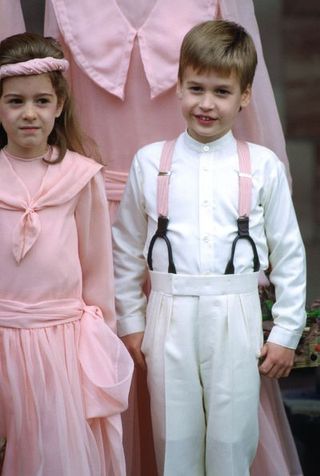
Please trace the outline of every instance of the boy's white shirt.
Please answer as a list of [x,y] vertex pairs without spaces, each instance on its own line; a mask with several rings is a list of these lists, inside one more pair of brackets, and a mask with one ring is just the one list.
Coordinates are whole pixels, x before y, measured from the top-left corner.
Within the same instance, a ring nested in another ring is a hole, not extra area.
[[[236,141],[231,132],[209,144],[198,143],[185,132],[178,137],[173,157],[169,190],[169,229],[168,234],[172,247],[177,273],[191,275],[223,274],[230,256],[232,243],[237,233],[239,170]],[[293,206],[283,165],[273,152],[264,147],[249,142],[253,182],[252,207],[250,218],[250,234],[256,244],[262,269],[268,268],[270,260],[272,268],[271,278],[276,290],[277,301],[273,307],[274,326],[268,340],[290,348],[296,348],[305,324],[305,298],[306,276],[305,253]],[[120,336],[143,331],[145,327],[146,298],[143,292],[147,266],[146,259],[149,243],[157,227],[157,178],[163,142],[157,142],[140,149],[134,158],[126,187],[113,230],[116,291],[116,304],[118,319],[118,332]],[[237,246],[235,262],[235,273],[252,272],[252,250],[246,240],[240,240]],[[153,267],[155,271],[166,272],[168,264],[166,247],[162,239],[158,239],[153,250]]]

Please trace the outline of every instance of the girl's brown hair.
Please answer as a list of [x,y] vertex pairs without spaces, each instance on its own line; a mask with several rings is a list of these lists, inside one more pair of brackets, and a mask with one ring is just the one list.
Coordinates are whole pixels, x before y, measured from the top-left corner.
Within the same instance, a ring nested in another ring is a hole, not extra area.
[[257,55],[254,43],[251,37],[243,27],[233,22],[221,20],[212,20],[197,25],[190,30],[183,39],[180,54],[178,78],[181,82],[185,71],[188,66],[199,72],[206,72],[212,70],[216,70],[227,75],[234,71],[238,78],[240,83],[240,87],[242,92],[249,86],[251,86],[253,81],[257,62]]
[[[54,127],[48,138],[48,145],[56,145],[59,149],[59,155],[55,163],[60,162],[64,158],[67,149],[98,159],[98,154],[94,142],[84,134],[76,118],[73,101],[70,93],[69,86],[66,79],[60,71],[46,72],[49,76],[58,99],[58,104],[63,103],[63,109],[60,115],[55,121]],[[23,33],[11,36],[0,42],[0,66],[8,64],[12,64],[27,61],[31,59],[38,58],[53,57],[61,60],[64,56],[61,46],[55,39],[31,33]],[[7,135],[1,124],[0,126],[0,148],[3,148],[7,143]],[[0,80],[0,98],[2,94],[2,80]]]

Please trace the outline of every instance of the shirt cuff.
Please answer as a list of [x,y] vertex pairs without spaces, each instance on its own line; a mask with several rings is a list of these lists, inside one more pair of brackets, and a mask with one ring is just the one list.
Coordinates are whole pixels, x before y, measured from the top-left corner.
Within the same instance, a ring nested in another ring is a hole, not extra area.
[[267,341],[280,345],[287,348],[296,349],[298,345],[299,341],[301,337],[301,332],[293,332],[279,326],[275,324],[272,328]]
[[121,337],[131,334],[139,332],[144,332],[145,328],[145,320],[143,316],[130,316],[122,319],[118,319],[117,324],[117,328],[118,336]]

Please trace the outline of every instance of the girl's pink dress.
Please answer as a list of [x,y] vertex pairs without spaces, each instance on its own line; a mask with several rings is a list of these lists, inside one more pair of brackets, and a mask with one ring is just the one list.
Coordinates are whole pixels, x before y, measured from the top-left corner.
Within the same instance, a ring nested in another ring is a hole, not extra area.
[[[78,154],[68,152],[61,164],[46,165],[41,158],[24,160],[7,155],[2,149],[0,153],[0,216],[1,236],[0,259],[2,271],[0,275],[0,437],[7,437],[7,444],[2,472],[3,476],[122,476],[126,474],[122,440],[121,413],[126,409],[133,365],[128,353],[114,332],[114,320],[110,232],[104,187],[99,164]],[[52,160],[58,154],[54,149]]]
[[[253,87],[253,96],[250,106],[240,113],[234,132],[237,137],[264,145],[274,150],[286,166],[289,182],[291,181],[285,147],[285,142],[263,54],[252,0],[175,0],[174,5],[171,0],[71,0],[46,0],[46,12],[45,33],[58,38],[64,45],[71,67],[68,74],[77,103],[82,123],[88,132],[96,141],[107,167],[104,171],[111,217],[115,215],[126,181],[132,158],[137,149],[147,143],[176,137],[185,127],[175,92],[180,44],[185,33],[198,22],[212,19],[218,16],[241,23],[249,32],[255,41],[258,54],[258,66]],[[252,476],[302,476],[301,470],[295,447],[281,399],[278,383],[262,379],[260,418],[261,433],[258,451],[252,470]],[[150,421],[148,410],[148,395],[145,385],[145,376],[136,371],[135,385],[132,389],[129,409],[124,418],[125,427],[124,431],[128,476],[153,476],[155,472]],[[0,6],[0,32],[8,32],[8,11],[11,12],[11,32],[24,31],[22,16],[17,6],[20,0],[3,0]]]

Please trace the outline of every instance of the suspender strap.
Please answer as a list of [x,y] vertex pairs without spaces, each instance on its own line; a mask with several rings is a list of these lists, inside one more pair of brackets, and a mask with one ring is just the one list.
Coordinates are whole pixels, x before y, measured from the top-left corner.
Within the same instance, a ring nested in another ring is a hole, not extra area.
[[152,261],[152,251],[157,238],[160,238],[164,240],[166,244],[168,253],[168,273],[176,274],[176,269],[174,264],[171,244],[166,234],[169,221],[168,216],[168,206],[169,186],[172,158],[176,140],[165,142],[163,148],[160,160],[159,170],[157,182],[157,200],[158,222],[158,226],[156,231],[150,242],[147,259],[148,265],[150,270],[153,270]]
[[169,183],[171,171],[172,158],[175,145],[175,140],[165,142],[163,147],[162,154],[160,160],[159,170],[157,184],[157,206],[158,216],[168,217],[168,205],[169,187]]
[[260,267],[259,259],[255,243],[249,234],[249,217],[251,209],[252,184],[251,165],[249,147],[247,142],[237,141],[237,147],[239,162],[239,217],[237,220],[238,234],[232,244],[231,255],[230,259],[226,267],[225,274],[234,274],[234,258],[236,246],[240,239],[246,239],[250,243],[253,253],[254,272],[259,271]]
[[249,217],[251,209],[252,184],[251,165],[249,149],[247,142],[237,141],[237,147],[239,162],[239,217],[243,217],[245,216]]

